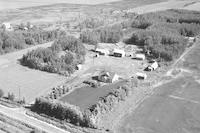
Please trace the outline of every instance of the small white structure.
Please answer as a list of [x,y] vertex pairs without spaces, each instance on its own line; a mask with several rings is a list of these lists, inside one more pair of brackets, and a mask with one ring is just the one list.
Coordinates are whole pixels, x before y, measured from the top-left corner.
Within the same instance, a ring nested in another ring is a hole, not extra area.
[[146,79],[147,77],[148,76],[144,73],[137,72],[136,75],[138,79]]
[[148,69],[146,70],[151,71],[156,70],[158,67],[159,66],[157,62],[156,61],[154,62],[146,68]]
[[125,57],[125,53],[126,54],[124,50],[118,49],[114,49],[113,51],[113,55],[116,57]]
[[12,27],[10,23],[2,23],[2,26],[4,26],[6,30],[12,30]]
[[136,54],[136,57],[135,58],[140,60],[144,60],[145,59],[145,55],[143,54]]
[[80,64],[79,63],[76,67],[77,70],[81,70],[82,69],[82,65]]
[[101,55],[109,55],[110,52],[108,51],[110,50],[97,48],[96,49],[95,51]]
[[188,37],[189,44],[190,43],[191,43],[195,41],[195,37]]
[[102,71],[98,77],[98,80],[102,82],[108,83],[112,83],[118,80],[119,80],[119,76],[115,73],[114,72]]

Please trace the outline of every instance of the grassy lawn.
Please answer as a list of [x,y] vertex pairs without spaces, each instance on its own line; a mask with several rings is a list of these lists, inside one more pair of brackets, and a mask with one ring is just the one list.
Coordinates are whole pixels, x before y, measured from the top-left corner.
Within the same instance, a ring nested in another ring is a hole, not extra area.
[[94,88],[86,86],[84,87],[79,88],[75,90],[71,93],[70,94],[65,96],[60,99],[61,101],[70,103],[71,104],[79,106],[82,110],[86,109],[97,102],[98,101],[100,97],[102,97],[106,95],[114,89],[118,87],[119,86],[123,86],[121,85],[125,84],[125,81],[121,81],[108,85],[102,86],[98,88]]

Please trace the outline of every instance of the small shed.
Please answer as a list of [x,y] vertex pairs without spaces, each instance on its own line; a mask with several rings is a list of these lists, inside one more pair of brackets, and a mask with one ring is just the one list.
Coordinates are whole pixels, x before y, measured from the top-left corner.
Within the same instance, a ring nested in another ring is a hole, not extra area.
[[188,37],[189,44],[190,43],[195,42],[195,37]]
[[147,77],[148,76],[144,73],[137,72],[136,75],[138,79],[146,79]]
[[95,51],[101,55],[109,55],[109,53],[110,53],[108,49],[104,49],[96,48],[96,50]]
[[136,54],[136,57],[135,58],[140,60],[144,60],[145,59],[145,55],[143,54]]
[[113,55],[116,57],[124,57],[125,55],[125,51],[120,49],[114,49],[113,51]]
[[82,65],[80,64],[79,63],[76,67],[77,70],[81,70],[82,69]]
[[102,71],[98,77],[98,80],[102,82],[108,83],[112,83],[118,80],[119,80],[119,76],[115,73],[114,72]]

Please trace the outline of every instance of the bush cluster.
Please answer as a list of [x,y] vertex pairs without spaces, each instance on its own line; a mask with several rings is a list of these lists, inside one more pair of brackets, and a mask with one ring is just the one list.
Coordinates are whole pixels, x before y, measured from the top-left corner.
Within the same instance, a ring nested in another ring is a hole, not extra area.
[[82,112],[78,107],[65,103],[66,104],[55,102],[53,102],[43,98],[37,98],[35,102],[31,109],[31,110],[39,113],[43,113],[49,116],[54,117],[60,120],[63,120],[67,122],[71,123],[75,125],[86,127],[93,127],[93,125],[90,120],[89,118],[89,114],[87,113]]
[[126,85],[127,86],[121,86],[117,88],[111,92],[107,95],[103,97],[101,97],[97,104],[92,105],[89,109],[92,114],[96,116],[104,114],[112,110],[114,106],[115,105],[121,101],[124,101],[126,98],[127,97],[131,94],[131,89],[130,87]]
[[[83,63],[85,59],[85,54],[86,54],[84,45],[77,39],[71,36],[61,36],[59,39],[54,42],[51,47],[47,48],[39,48],[35,50],[33,50],[22,57],[21,62],[22,64],[27,66],[31,68],[37,69],[53,73],[57,73],[62,74],[67,76],[73,73],[75,70],[76,65],[79,64]],[[60,56],[59,56],[62,51],[64,54]]]
[[57,99],[62,96],[68,92],[70,91],[68,90],[72,89],[66,86],[59,86],[54,88],[53,87],[52,92],[49,93],[47,97],[49,99]]

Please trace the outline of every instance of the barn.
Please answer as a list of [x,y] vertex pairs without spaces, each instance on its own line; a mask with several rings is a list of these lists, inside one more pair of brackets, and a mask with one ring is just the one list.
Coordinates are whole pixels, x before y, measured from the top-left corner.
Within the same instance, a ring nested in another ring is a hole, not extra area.
[[125,55],[125,51],[120,49],[114,49],[113,51],[113,55],[116,57],[124,57]]

